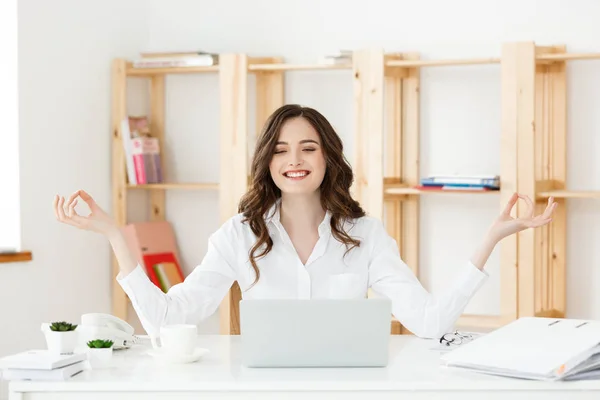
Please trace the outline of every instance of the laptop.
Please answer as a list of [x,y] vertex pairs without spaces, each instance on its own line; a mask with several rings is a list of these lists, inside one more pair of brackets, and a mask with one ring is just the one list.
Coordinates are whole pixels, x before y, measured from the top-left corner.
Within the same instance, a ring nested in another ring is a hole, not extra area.
[[391,302],[387,299],[378,298],[374,299],[249,299],[240,301],[240,324],[242,347],[242,365],[249,367],[385,367],[388,362],[391,321]]

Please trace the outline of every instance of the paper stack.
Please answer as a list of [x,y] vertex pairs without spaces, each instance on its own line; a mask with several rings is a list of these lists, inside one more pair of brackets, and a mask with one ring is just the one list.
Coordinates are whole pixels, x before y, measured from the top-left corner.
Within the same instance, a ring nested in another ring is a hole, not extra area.
[[2,378],[6,380],[30,380],[53,381],[65,380],[79,373],[85,369],[85,361],[87,357],[86,353],[79,353],[58,355],[50,353],[46,350],[31,350],[19,353],[0,358],[0,369],[2,369]]

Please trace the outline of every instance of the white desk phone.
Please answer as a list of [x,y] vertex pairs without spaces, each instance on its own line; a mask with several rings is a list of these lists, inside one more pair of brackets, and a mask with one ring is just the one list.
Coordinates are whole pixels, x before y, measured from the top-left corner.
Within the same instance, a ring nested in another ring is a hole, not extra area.
[[[76,329],[79,332],[80,340],[83,343],[100,337],[106,340],[111,340],[114,342],[113,347],[115,350],[128,348],[135,343],[139,342],[141,339],[134,335],[134,328],[126,322],[110,314],[96,313],[88,313],[81,316],[81,322]],[[42,331],[48,330],[50,324],[44,323],[42,326]]]
[[140,340],[134,334],[134,329],[131,325],[115,316],[109,314],[97,313],[82,314],[80,326],[81,332],[85,337],[90,337],[90,340],[96,337],[105,337],[114,341],[113,348],[116,349],[129,348],[133,344]]

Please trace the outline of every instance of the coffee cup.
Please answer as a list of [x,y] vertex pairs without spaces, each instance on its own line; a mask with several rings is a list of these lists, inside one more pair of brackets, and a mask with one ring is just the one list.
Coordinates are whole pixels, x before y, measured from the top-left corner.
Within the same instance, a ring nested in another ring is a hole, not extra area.
[[197,336],[197,326],[189,324],[175,324],[160,327],[160,346],[157,342],[156,337],[152,337],[151,340],[153,348],[159,349],[166,354],[174,356],[183,356],[192,354],[196,346]]

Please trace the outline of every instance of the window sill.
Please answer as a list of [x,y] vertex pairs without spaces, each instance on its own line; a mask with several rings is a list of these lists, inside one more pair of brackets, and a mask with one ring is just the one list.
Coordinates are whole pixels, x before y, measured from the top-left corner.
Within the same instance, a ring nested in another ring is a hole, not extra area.
[[22,252],[8,253],[0,253],[0,263],[26,262],[32,260],[32,253],[29,251],[20,251]]

